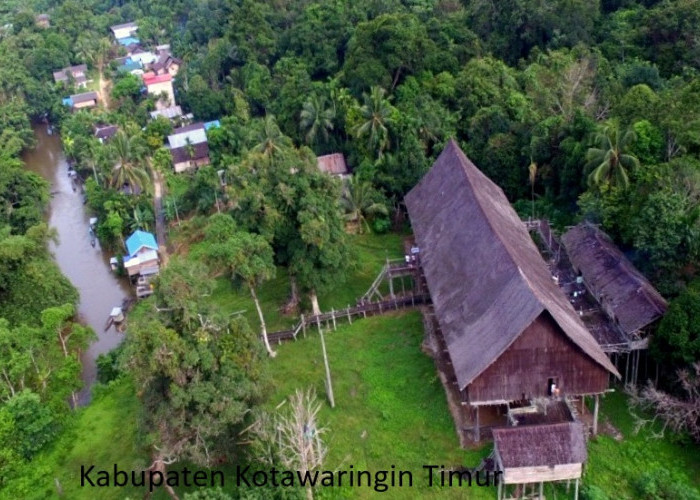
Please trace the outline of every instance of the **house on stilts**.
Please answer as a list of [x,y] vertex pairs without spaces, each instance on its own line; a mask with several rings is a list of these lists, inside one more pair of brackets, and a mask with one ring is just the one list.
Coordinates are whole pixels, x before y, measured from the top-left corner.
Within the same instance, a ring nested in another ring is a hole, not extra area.
[[[591,328],[602,347],[624,374],[624,382],[636,384],[641,376],[647,379],[652,377],[648,365],[647,351],[650,337],[649,332],[664,315],[668,307],[667,302],[606,234],[595,225],[584,222],[569,229],[561,238],[571,269],[596,303],[596,310],[584,313],[584,322],[596,315],[604,315],[607,324],[605,329]],[[644,362],[642,367],[640,361],[643,357]],[[591,321],[594,325],[602,323]]]
[[[575,480],[577,485],[583,468],[565,462],[570,459],[581,464],[586,458],[579,453],[561,454],[549,460],[535,452],[532,460],[521,463],[508,461],[509,443],[526,441],[534,434],[551,445],[579,449],[577,431],[583,436],[582,426],[577,425],[577,406],[584,411],[583,397],[593,396],[595,409],[589,427],[596,433],[599,398],[608,388],[610,377],[620,378],[619,373],[555,282],[529,233],[500,188],[483,174],[464,154],[452,139],[430,170],[405,198],[420,256],[420,266],[431,296],[433,311],[429,334],[433,339],[433,352],[449,397],[458,409],[453,411],[462,439],[479,440],[488,433],[496,438],[504,472],[524,467],[529,468],[528,474],[503,474],[515,478],[499,495],[522,495],[524,486],[548,481]],[[531,427],[555,425],[568,430],[555,433]],[[566,471],[554,476],[543,470],[552,467]],[[505,434],[491,431],[498,428],[508,429]]]

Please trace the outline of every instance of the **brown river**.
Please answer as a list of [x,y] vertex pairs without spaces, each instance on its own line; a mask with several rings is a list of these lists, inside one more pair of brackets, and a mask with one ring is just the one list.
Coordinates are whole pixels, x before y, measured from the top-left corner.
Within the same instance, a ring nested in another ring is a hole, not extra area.
[[88,404],[90,397],[90,389],[96,379],[96,359],[98,355],[109,351],[121,342],[124,335],[111,326],[105,331],[105,325],[113,307],[122,305],[123,299],[132,295],[127,279],[119,279],[110,271],[109,260],[111,255],[101,250],[98,242],[94,248],[90,245],[88,209],[84,206],[80,190],[74,191],[58,134],[48,135],[46,125],[40,124],[34,128],[37,143],[36,148],[25,153],[24,158],[27,168],[49,181],[52,194],[48,216],[49,225],[57,230],[59,239],[58,244],[51,243],[50,247],[58,266],[80,293],[79,314],[82,322],[93,328],[98,338],[83,355],[83,372],[84,388],[80,394],[80,405]]

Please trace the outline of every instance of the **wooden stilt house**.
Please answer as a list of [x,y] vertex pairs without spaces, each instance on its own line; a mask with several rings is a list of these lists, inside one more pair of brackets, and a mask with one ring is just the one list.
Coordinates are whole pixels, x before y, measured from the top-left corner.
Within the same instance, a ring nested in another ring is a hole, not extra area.
[[461,402],[473,425],[471,432],[475,441],[481,439],[480,408],[498,406],[506,413],[511,405],[525,404],[537,398],[564,398],[573,396],[592,395],[599,395],[607,390],[610,373],[619,378],[619,373],[582,322],[568,300],[555,283],[527,230],[500,188],[483,174],[464,154],[455,141],[450,141],[431,169],[405,199],[421,258],[421,264],[431,297],[439,331],[445,345]]

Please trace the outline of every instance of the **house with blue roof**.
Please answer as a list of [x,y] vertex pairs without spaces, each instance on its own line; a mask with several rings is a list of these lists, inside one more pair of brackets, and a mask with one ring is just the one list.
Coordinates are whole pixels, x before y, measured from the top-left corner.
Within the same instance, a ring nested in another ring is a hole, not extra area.
[[159,248],[154,235],[148,231],[137,230],[126,240],[127,254],[124,258],[124,266],[129,276],[147,276],[159,273],[159,257],[158,252]]

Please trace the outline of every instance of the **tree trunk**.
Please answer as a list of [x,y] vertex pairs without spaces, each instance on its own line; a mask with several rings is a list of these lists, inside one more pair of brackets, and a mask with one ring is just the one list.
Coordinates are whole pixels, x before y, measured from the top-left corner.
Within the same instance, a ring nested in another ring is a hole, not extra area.
[[321,313],[320,306],[319,308],[318,298],[315,290],[310,291],[310,298],[312,305],[312,309],[313,315],[320,315]]
[[268,339],[266,327],[263,314],[257,295],[253,286],[249,286],[256,308],[260,321],[261,327],[261,331],[263,338],[264,344],[268,353],[272,357],[276,357],[276,352],[272,350]]
[[298,288],[297,281],[295,276],[290,274],[290,288],[291,294],[290,303],[294,304],[295,306],[298,305],[300,299],[299,298],[299,293]]

